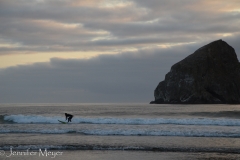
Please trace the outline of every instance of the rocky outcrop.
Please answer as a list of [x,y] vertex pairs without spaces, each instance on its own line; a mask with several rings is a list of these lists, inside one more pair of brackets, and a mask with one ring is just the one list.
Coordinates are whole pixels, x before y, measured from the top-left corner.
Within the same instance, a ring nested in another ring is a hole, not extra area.
[[181,61],[177,63],[172,66],[170,72],[166,74],[164,81],[160,82],[154,92],[155,100],[149,103],[163,104],[167,103],[172,104],[234,104],[240,104],[240,65],[235,52],[234,49],[225,42],[221,40],[217,40],[207,45],[202,47]]

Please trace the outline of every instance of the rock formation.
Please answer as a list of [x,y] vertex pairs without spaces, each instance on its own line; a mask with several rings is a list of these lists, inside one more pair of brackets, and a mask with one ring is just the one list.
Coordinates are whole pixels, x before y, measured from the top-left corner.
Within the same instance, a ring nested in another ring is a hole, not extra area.
[[240,104],[240,64],[235,53],[234,49],[225,42],[221,40],[218,40],[202,47],[181,61],[177,63],[172,66],[170,72],[167,73],[164,81],[160,82],[154,92],[155,100],[149,103],[162,104],[167,104],[165,103],[174,104],[236,104]]

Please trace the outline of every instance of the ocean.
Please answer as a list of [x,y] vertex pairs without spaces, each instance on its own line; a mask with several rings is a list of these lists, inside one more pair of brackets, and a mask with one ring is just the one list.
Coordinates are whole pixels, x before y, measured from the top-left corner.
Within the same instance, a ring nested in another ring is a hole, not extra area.
[[[214,159],[240,159],[240,105],[177,105],[163,104],[155,105],[145,104],[0,104],[0,159],[12,159],[25,160],[36,159],[57,159],[62,160],[66,159],[101,160],[115,160],[130,159],[134,160],[149,159],[184,160],[201,159],[205,160]],[[57,120],[66,121],[64,113],[68,113],[74,115],[72,122],[64,125]]]

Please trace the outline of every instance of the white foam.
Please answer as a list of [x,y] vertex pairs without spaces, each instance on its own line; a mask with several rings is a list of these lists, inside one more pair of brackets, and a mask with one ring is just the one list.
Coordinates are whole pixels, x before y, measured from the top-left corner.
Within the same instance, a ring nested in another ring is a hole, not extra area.
[[192,137],[240,137],[240,136],[239,132],[219,132],[213,131],[215,130],[209,131],[190,130],[182,130],[178,131],[174,130],[162,130],[164,131],[156,130],[147,131],[145,130],[94,130],[90,131],[83,131],[84,134],[89,135],[100,135],[105,136],[110,135],[129,136],[173,136]]
[[48,134],[60,134],[71,133],[89,135],[108,136],[112,135],[117,136],[172,136],[193,137],[240,137],[240,129],[229,129],[228,131],[224,129],[214,129],[202,128],[198,129],[194,128],[180,128],[182,129],[176,128],[163,128],[162,130],[156,129],[147,130],[145,129],[128,129],[124,128],[120,129],[108,129],[104,128],[102,129],[84,129],[86,130],[79,129],[81,130],[75,129],[76,130],[70,129],[29,129],[25,130],[17,129],[9,129],[5,130],[1,128],[0,133],[27,133]]
[[39,115],[24,115],[18,114],[20,115],[12,115],[4,116],[4,120],[8,121],[12,121],[16,123],[59,123],[58,120],[64,119],[61,117],[47,117]]
[[16,145],[18,146],[14,145],[15,146],[10,145],[8,146],[1,146],[0,149],[3,150],[9,150],[11,148],[15,150],[28,150],[26,149],[31,150],[47,149],[55,149],[53,150],[60,149],[66,149],[66,146],[54,145]]
[[[187,125],[209,125],[228,126],[240,126],[240,119],[236,119],[214,118],[123,118],[101,117],[97,118],[79,117],[74,117],[71,123],[80,123],[101,124],[115,124],[136,125],[151,125],[166,124]],[[7,121],[11,121],[17,123],[47,123],[54,124],[61,123],[57,121],[59,120],[63,120],[64,121],[63,117],[58,117],[56,116],[50,117],[38,115],[6,115],[8,116],[4,116],[4,120]]]

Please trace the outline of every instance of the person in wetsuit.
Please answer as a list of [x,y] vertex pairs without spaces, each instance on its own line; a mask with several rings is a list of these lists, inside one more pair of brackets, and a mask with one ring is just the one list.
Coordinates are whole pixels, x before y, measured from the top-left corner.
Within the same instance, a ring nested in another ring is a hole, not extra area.
[[68,122],[71,122],[71,120],[73,117],[73,115],[66,113],[65,112],[66,120],[68,120]]

